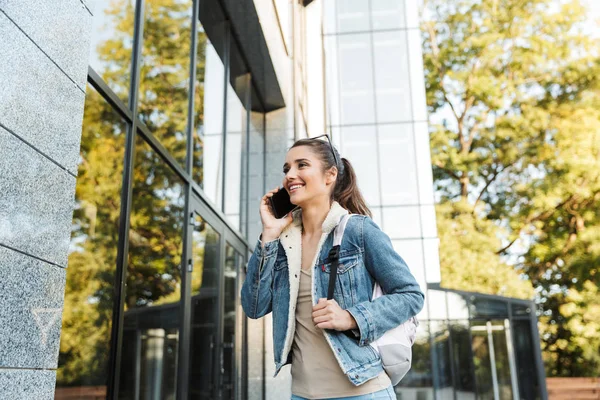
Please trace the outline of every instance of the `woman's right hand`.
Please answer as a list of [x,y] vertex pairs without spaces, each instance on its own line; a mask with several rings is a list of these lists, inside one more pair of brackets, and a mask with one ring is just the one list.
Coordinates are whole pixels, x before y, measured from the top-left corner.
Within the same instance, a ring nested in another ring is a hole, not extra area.
[[264,195],[261,201],[260,208],[260,213],[263,229],[261,240],[264,243],[277,239],[285,228],[292,222],[293,218],[291,212],[279,219],[276,218],[271,210],[269,198],[279,191],[279,188],[275,188]]

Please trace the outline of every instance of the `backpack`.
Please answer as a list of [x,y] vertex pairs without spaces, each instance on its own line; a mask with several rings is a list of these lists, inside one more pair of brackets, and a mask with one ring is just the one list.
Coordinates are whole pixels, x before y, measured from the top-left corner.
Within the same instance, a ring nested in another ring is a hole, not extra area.
[[[391,329],[383,334],[379,339],[370,344],[379,354],[384,368],[393,385],[397,385],[410,369],[412,358],[412,346],[415,340],[417,327],[419,323],[416,317],[411,318],[395,328]],[[347,214],[342,217],[334,232],[333,247],[329,254],[331,265],[328,292],[328,300],[333,298],[333,295],[339,262],[339,252],[345,228],[348,221],[352,214]],[[371,301],[384,295],[382,288],[376,281]]]

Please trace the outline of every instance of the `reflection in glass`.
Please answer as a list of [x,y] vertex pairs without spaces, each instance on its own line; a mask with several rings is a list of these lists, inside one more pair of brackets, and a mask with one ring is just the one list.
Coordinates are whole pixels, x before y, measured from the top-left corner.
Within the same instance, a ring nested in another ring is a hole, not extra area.
[[492,330],[494,349],[495,361],[497,373],[500,398],[502,400],[512,400],[512,386],[510,364],[510,359],[508,351],[506,331],[502,325],[504,321],[493,321],[492,325],[494,329]]
[[168,400],[175,398],[177,356],[181,287],[181,267],[184,199],[182,182],[166,164],[141,137],[137,135],[135,155],[132,206],[130,220],[128,266],[127,264],[123,337],[124,343],[133,343],[132,347],[123,345],[119,399],[153,399],[158,398]]
[[494,385],[492,375],[492,368],[490,354],[490,348],[487,330],[485,322],[482,323],[476,322],[471,325],[473,360],[477,391],[477,399],[486,400],[494,400]]
[[238,326],[237,310],[238,298],[237,294],[238,290],[238,282],[237,278],[242,264],[242,255],[237,252],[228,242],[226,245],[226,255],[224,277],[224,322],[223,345],[223,378],[222,387],[224,399],[234,399],[236,379],[236,342],[237,344],[236,332],[240,332],[241,326]]
[[451,350],[453,362],[453,367],[455,375],[455,387],[457,398],[462,399],[475,399],[475,383],[473,379],[471,344],[468,321],[451,321],[450,331],[452,346]]
[[408,65],[406,31],[373,32],[373,45],[375,72],[375,85],[378,122],[390,122],[409,121],[413,120],[412,116],[410,87],[410,77]]
[[114,0],[112,1],[97,1],[95,5],[89,57],[89,64],[103,79],[106,84],[127,104],[129,96],[134,27],[135,0]]
[[213,399],[217,384],[216,380],[215,367],[218,359],[216,349],[217,344],[219,311],[218,306],[219,262],[219,245],[220,235],[200,216],[195,213],[192,241],[192,247],[193,267],[191,289],[191,321],[189,391],[189,399]]
[[261,231],[260,216],[256,211],[259,207],[260,201],[265,192],[264,183],[264,150],[265,142],[264,123],[265,119],[263,113],[255,112],[251,112],[249,124],[249,152],[247,162],[248,168],[242,167],[244,187],[242,198],[246,198],[244,193],[248,192],[247,200],[243,201],[242,212],[243,216],[242,221],[247,221],[247,227],[242,227],[241,231],[251,243],[258,238]]
[[141,62],[138,112],[140,120],[149,128],[152,133],[181,165],[185,167],[186,153],[186,133],[189,81],[189,71],[191,44],[192,0],[164,0],[160,1],[146,1],[144,11],[144,33]]
[[220,209],[222,205],[223,159],[223,127],[224,105],[224,89],[225,69],[214,46],[209,42],[206,47],[203,92],[203,98],[202,102],[204,111],[202,133],[196,128],[195,140],[199,143],[199,138],[203,133],[203,147],[202,158],[196,158],[194,162],[195,174],[195,180],[202,179],[200,183],[207,197]]
[[[230,86],[228,86],[227,109],[226,156],[226,173],[227,177],[225,181],[225,205],[224,212],[228,220],[234,228],[239,230],[240,226],[241,187],[242,149],[242,144],[245,143],[245,137],[247,133],[246,125],[248,120],[246,111],[235,90]],[[236,79],[236,85],[243,91],[249,84],[249,75],[241,76]]]
[[508,305],[505,301],[492,299],[478,296],[471,296],[471,302],[470,309],[472,318],[485,318],[489,317],[504,318],[508,318]]
[[539,393],[540,391],[538,380],[533,340],[532,335],[531,320],[513,320],[512,323],[514,350],[516,361],[517,377],[526,377],[526,379],[519,379],[519,386],[520,398],[529,400],[540,399]]
[[434,367],[436,371],[435,375],[436,397],[439,399],[447,399],[449,400],[454,398],[452,376],[452,366],[450,353],[449,334],[446,323],[441,321],[431,321],[430,326],[433,343],[434,361]]
[[369,2],[362,0],[339,0],[334,1],[337,9],[337,32],[340,33],[347,32],[366,31],[370,29],[369,14]]
[[431,348],[429,334],[429,324],[422,320],[417,331],[417,336],[414,344],[412,348],[412,363],[411,368],[407,374],[395,388],[395,392],[401,396],[397,398],[433,399],[433,379],[431,361]]
[[373,88],[373,67],[371,55],[371,34],[351,34],[338,36],[338,54],[339,76],[332,76],[327,79],[339,79],[340,90],[341,114],[340,125],[353,124],[375,123]]
[[111,333],[120,208],[120,199],[124,154],[124,138],[127,126],[120,117],[98,93],[88,84],[85,105],[76,191],[68,267],[66,271],[66,284],[57,380],[56,399],[83,399],[90,390],[94,390],[100,395],[105,394],[108,375],[107,367]]

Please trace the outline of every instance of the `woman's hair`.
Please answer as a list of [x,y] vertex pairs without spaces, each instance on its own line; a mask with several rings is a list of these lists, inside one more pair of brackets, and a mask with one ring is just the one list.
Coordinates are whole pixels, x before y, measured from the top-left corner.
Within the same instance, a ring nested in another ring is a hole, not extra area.
[[[332,200],[336,201],[345,209],[354,214],[366,215],[372,218],[372,214],[359,190],[357,183],[357,178],[351,163],[345,158],[341,158],[337,149],[326,140],[312,139],[301,139],[295,142],[291,147],[307,146],[316,154],[323,164],[323,171],[326,171],[332,167],[336,167],[338,172],[337,177],[332,194]],[[336,155],[338,160],[341,160],[340,165],[336,165],[336,161],[333,155],[332,150]]]

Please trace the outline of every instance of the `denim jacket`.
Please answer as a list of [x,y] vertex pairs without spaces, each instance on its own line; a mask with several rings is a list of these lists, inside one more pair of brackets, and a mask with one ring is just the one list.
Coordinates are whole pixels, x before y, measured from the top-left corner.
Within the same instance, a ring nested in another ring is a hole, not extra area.
[[[384,370],[379,356],[370,344],[390,329],[395,327],[417,314],[423,307],[424,295],[402,258],[394,251],[390,239],[369,217],[356,215],[349,219],[341,245],[337,280],[334,292],[334,298],[342,309],[347,310],[356,320],[358,327],[357,337],[333,330],[324,330],[324,335],[343,372],[354,385],[358,386],[380,374]],[[301,267],[301,209],[294,212],[294,221],[282,232],[279,239],[265,243],[264,248],[259,240],[247,266],[247,275],[241,291],[242,306],[248,318],[257,319],[273,311],[273,340],[276,368],[275,377],[284,365],[291,363],[291,351],[295,330],[295,311],[298,293]],[[322,226],[322,233],[312,265],[312,304],[316,304],[320,298],[326,298],[329,279],[330,264],[328,257],[333,241],[333,232],[341,216],[348,213],[335,201]],[[386,294],[371,302],[375,280],[379,283]]]

